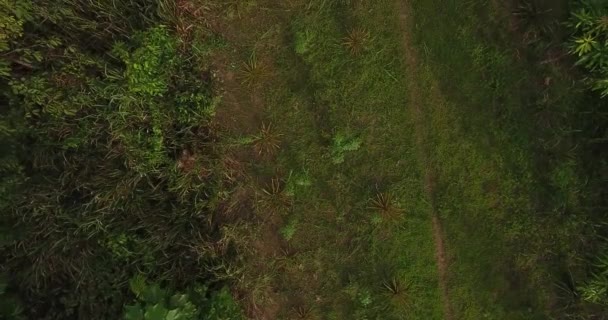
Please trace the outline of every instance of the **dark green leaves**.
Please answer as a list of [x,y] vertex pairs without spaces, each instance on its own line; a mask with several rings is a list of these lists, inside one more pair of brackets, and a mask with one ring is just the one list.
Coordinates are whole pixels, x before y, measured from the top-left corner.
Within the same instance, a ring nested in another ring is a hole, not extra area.
[[140,305],[131,305],[125,307],[125,312],[124,319],[127,320],[143,320],[144,318],[143,310]]
[[185,320],[196,319],[199,313],[197,308],[186,294],[177,293],[170,295],[166,290],[162,289],[158,283],[148,283],[142,275],[138,275],[130,280],[130,288],[137,298],[137,304],[126,306],[124,312],[124,320]]
[[572,13],[572,16],[568,24],[572,32],[573,36],[569,44],[570,48],[570,53],[577,57],[577,64],[582,66],[590,72],[589,80],[592,89],[600,92],[602,97],[608,96],[608,7],[605,3],[589,1],[581,1],[581,7]]

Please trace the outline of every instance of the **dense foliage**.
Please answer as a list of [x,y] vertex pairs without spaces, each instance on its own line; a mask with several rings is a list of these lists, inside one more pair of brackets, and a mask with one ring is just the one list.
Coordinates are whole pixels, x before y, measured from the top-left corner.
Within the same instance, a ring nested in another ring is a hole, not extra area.
[[205,30],[191,27],[186,33],[179,27],[198,18],[193,11],[169,1],[3,0],[0,4],[0,31],[2,107],[0,138],[2,145],[0,203],[2,214],[2,248],[0,253],[3,269],[11,276],[8,290],[21,296],[28,317],[43,319],[111,319],[122,313],[124,301],[129,298],[128,279],[141,272],[154,281],[184,289],[196,282],[215,281],[211,269],[216,270],[220,261],[211,257],[206,245],[218,239],[219,231],[214,216],[221,192],[229,187],[223,184],[217,134],[210,126],[219,96],[214,94],[207,62],[194,52],[205,45]]
[[215,320],[236,320],[241,319],[240,312],[226,288],[212,293],[208,298],[208,289],[204,286],[196,286],[190,289],[188,294],[178,293],[171,294],[162,288],[157,284],[149,284],[143,276],[139,275],[129,281],[131,290],[136,295],[136,300],[133,304],[125,306],[124,320],[192,320],[196,319]]
[[571,52],[577,56],[577,63],[590,72],[589,81],[593,89],[599,91],[602,97],[608,96],[608,3],[601,1],[586,0],[578,2],[579,8],[573,11],[572,16],[568,24],[573,33],[573,37],[570,44]]

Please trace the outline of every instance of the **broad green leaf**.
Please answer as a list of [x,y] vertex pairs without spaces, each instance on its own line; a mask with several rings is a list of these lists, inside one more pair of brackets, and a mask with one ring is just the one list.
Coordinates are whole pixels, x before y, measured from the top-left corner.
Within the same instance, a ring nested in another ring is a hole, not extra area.
[[127,320],[143,320],[144,316],[143,311],[140,305],[129,305],[125,307],[125,312],[124,319]]
[[162,301],[165,295],[164,289],[163,291],[158,284],[153,284],[146,287],[143,292],[143,298],[146,302],[151,303],[157,303]]
[[170,307],[175,308],[184,307],[182,306],[186,305],[189,301],[188,297],[184,294],[174,294],[170,299]]
[[167,315],[168,311],[162,304],[158,303],[152,306],[148,306],[144,315],[144,319],[147,320],[165,320]]
[[132,292],[137,296],[135,297],[141,298],[146,288],[146,278],[142,275],[141,274],[136,276],[129,281],[130,288]]
[[182,318],[178,309],[173,309],[175,310],[170,310],[166,315],[165,320],[177,320],[184,319],[183,316]]

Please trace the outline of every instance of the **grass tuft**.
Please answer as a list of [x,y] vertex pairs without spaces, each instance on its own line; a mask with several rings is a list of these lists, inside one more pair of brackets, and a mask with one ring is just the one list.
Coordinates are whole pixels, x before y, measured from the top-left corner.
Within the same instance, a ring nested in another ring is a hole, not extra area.
[[273,127],[271,123],[267,124],[263,123],[260,128],[260,130],[254,141],[254,148],[257,154],[263,156],[271,156],[275,154],[280,149],[281,139],[282,134],[277,133]]
[[254,88],[260,85],[265,78],[269,75],[269,68],[265,64],[260,62],[254,52],[249,59],[243,64],[240,73],[240,79],[242,83],[246,86],[250,88]]

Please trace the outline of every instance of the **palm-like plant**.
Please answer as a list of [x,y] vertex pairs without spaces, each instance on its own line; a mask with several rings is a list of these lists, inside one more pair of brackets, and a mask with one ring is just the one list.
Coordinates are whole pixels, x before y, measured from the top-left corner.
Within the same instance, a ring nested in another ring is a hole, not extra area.
[[361,28],[355,28],[348,32],[348,35],[345,37],[343,39],[342,45],[348,49],[351,54],[356,56],[361,54],[364,51],[370,36],[368,32]]
[[389,293],[393,295],[397,295],[403,292],[405,288],[404,287],[399,280],[398,281],[395,277],[391,278],[391,279],[383,281],[383,286]]
[[385,291],[384,296],[390,301],[392,305],[400,308],[408,305],[409,301],[408,292],[409,286],[401,280],[395,277],[386,278],[382,283],[382,286]]
[[370,204],[369,208],[378,212],[385,218],[392,219],[396,218],[404,211],[398,207],[393,198],[392,194],[388,193],[381,192],[376,195],[375,198],[370,199]]
[[258,61],[255,52],[243,65],[241,70],[240,75],[241,82],[245,85],[249,87],[254,87],[258,85],[268,74],[269,70],[266,65]]
[[272,178],[271,183],[264,188],[262,188],[260,195],[257,202],[257,207],[267,213],[271,215],[284,212],[290,207],[291,203],[291,199],[289,195],[285,192],[284,187],[279,178]]
[[293,310],[296,315],[298,319],[310,319],[312,314],[312,310],[310,306],[309,306],[299,305],[301,306],[294,307]]
[[280,148],[280,138],[283,134],[276,133],[273,128],[271,124],[267,124],[263,123],[260,128],[260,130],[254,141],[254,148],[258,155],[266,155],[270,156],[275,154]]
[[597,45],[597,41],[595,39],[592,34],[587,34],[582,37],[575,40],[576,46],[573,50],[576,54],[580,57],[588,53],[593,50],[593,48]]
[[543,6],[539,4],[534,0],[523,0],[517,7],[513,13],[514,16],[518,17],[520,22],[525,30],[528,36],[532,34],[541,35],[550,35],[553,31],[555,23],[550,14],[552,10],[543,8]]

